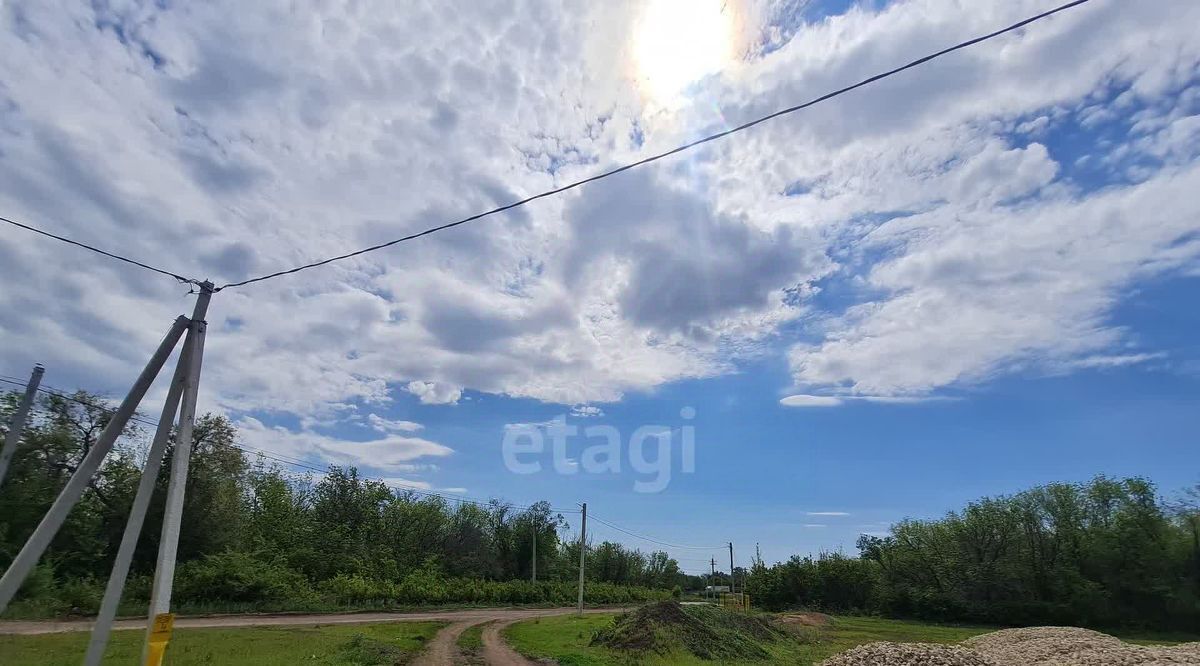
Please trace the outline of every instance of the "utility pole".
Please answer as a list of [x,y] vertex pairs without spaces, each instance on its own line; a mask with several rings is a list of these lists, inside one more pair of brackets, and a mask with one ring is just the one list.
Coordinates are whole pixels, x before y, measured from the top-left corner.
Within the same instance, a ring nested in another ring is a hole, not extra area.
[[708,596],[711,602],[715,597],[716,592],[715,589],[715,557],[710,557],[710,566],[709,587]]
[[735,591],[735,577],[734,554],[733,545],[730,541],[728,545],[729,549],[731,567],[730,578],[730,592],[732,595]]
[[[143,664],[151,657],[151,637],[154,632],[157,616],[169,613],[179,536],[191,451],[206,330],[206,314],[213,291],[213,283],[206,281],[200,284],[200,291],[190,323],[189,336],[192,340],[180,404],[179,421],[165,506],[158,554],[152,588],[146,637],[143,653]],[[156,656],[161,661],[162,654]]]
[[537,559],[536,548],[538,537],[538,529],[535,521],[533,525],[532,554],[531,568],[532,574],[532,582],[536,584],[537,580]]
[[39,364],[35,364],[24,394],[16,410],[12,416],[2,449],[0,449],[0,485],[3,484],[10,462],[15,453],[29,413],[45,369]]
[[579,578],[578,587],[578,611],[579,615],[583,615],[585,557],[586,549],[586,525],[587,505],[586,502],[582,504],[582,514],[580,540]]
[[153,493],[172,428],[175,422],[182,394],[186,385],[186,373],[190,366],[190,356],[195,340],[190,334],[184,343],[160,416],[157,428],[151,444],[119,548],[92,633],[84,662],[84,666],[99,666],[103,658],[126,581],[136,546]]
[[70,511],[78,501],[138,406],[187,327],[189,319],[180,315],[174,323],[99,436],[96,442],[80,463],[33,533],[10,564],[0,581],[0,612],[5,610],[62,525]]

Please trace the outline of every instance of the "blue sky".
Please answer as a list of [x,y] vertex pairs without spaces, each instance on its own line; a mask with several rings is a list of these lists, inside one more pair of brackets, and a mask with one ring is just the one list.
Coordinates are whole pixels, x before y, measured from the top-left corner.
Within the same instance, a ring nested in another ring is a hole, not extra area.
[[[233,419],[245,446],[317,464],[355,464],[371,476],[449,495],[588,505],[596,516],[674,544],[735,544],[744,557],[759,543],[766,559],[843,548],[903,517],[934,517],[977,497],[1102,474],[1148,476],[1165,495],[1200,481],[1195,423],[1200,374],[1196,308],[1200,253],[1200,48],[1189,29],[1200,21],[1196,2],[1097,0],[1026,29],[664,162],[464,227],[321,269],[218,293],[211,306],[202,406]],[[366,3],[350,5],[7,2],[0,14],[8,51],[0,69],[0,209],[8,216],[192,275],[227,283],[376,243],[572,181],[796,103],[1052,7],[1050,2],[719,0],[560,4],[546,0],[520,4]],[[192,302],[178,285],[15,233],[0,234],[0,372],[12,376],[41,361],[49,384],[119,394],[173,317]],[[517,475],[504,460],[505,435],[545,430],[560,415],[570,425],[619,430],[624,459],[620,472],[589,473],[579,456],[594,440],[570,439],[564,470]],[[664,426],[673,432],[671,480],[655,493],[633,489],[656,474],[631,470],[628,448],[642,426]],[[695,433],[695,471],[682,472],[683,433]],[[668,549],[692,569],[716,552]],[[594,535],[654,547],[595,523]]]

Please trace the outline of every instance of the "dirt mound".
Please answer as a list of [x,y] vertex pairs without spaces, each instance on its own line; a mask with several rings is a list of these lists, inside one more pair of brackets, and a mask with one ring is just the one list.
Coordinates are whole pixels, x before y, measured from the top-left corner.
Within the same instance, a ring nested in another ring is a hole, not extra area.
[[1006,664],[995,664],[971,649],[957,646],[917,643],[876,642],[859,646],[820,662],[822,666],[1010,666]]
[[1145,647],[1125,643],[1114,637],[1099,632],[1071,627],[1035,627],[997,631],[967,640],[963,643],[997,664],[1020,666],[1133,666],[1200,665],[1200,644],[1195,643],[1169,647]]
[[807,627],[824,627],[832,624],[832,617],[823,613],[811,612],[803,612],[801,613],[790,613],[779,617],[777,621],[782,624],[787,625],[795,625]]
[[664,601],[643,606],[615,618],[612,625],[596,632],[590,643],[634,654],[650,652],[665,654],[676,649],[682,649],[703,659],[716,660],[747,660],[764,659],[771,655],[763,645],[782,640],[790,640],[790,636],[763,617],[709,606],[682,606],[676,602]]

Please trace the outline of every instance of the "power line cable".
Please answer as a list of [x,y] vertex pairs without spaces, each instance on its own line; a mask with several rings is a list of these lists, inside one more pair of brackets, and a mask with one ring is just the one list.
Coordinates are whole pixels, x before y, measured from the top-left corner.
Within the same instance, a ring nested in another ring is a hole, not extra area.
[[723,131],[709,135],[685,144],[559,187],[548,190],[505,205],[389,241],[285,270],[222,285],[213,291],[218,291],[232,287],[238,287],[295,273],[379,250],[523,206],[536,200],[562,193],[592,182],[604,179],[748,129],[770,120],[799,111],[924,64],[953,52],[964,49],[1016,30],[1064,11],[1086,3],[1091,0],[1076,0],[1025,19],[1006,27],[949,47],[800,104],[777,111]]
[[96,253],[164,275],[174,278],[180,282],[199,286],[201,282],[197,280],[120,255],[103,250],[88,244],[77,241],[55,234],[9,218],[0,216],[0,220],[16,227],[72,245],[89,250]]
[[589,515],[590,518],[617,531],[636,538],[652,543],[673,548],[691,550],[718,551],[726,546],[704,546],[682,545],[663,541],[627,530],[595,515]]

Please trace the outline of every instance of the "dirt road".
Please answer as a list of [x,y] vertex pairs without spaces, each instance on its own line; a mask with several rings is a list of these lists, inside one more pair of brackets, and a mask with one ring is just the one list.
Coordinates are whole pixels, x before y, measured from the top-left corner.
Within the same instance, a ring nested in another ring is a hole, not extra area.
[[[469,627],[483,623],[490,623],[482,633],[484,660],[491,666],[524,666],[531,663],[505,644],[500,632],[510,624],[527,619],[575,613],[575,608],[528,609],[498,608],[405,613],[297,614],[271,615],[240,615],[178,618],[175,622],[175,629],[197,628],[348,624],[428,621],[449,622],[429,643],[425,652],[414,661],[414,666],[448,666],[461,661],[456,644],[461,633]],[[91,630],[92,622],[86,620],[74,621],[0,621],[0,634],[40,634]],[[113,628],[119,630],[144,629],[146,620],[118,620]],[[625,609],[588,609],[586,613],[607,613],[620,612]]]

